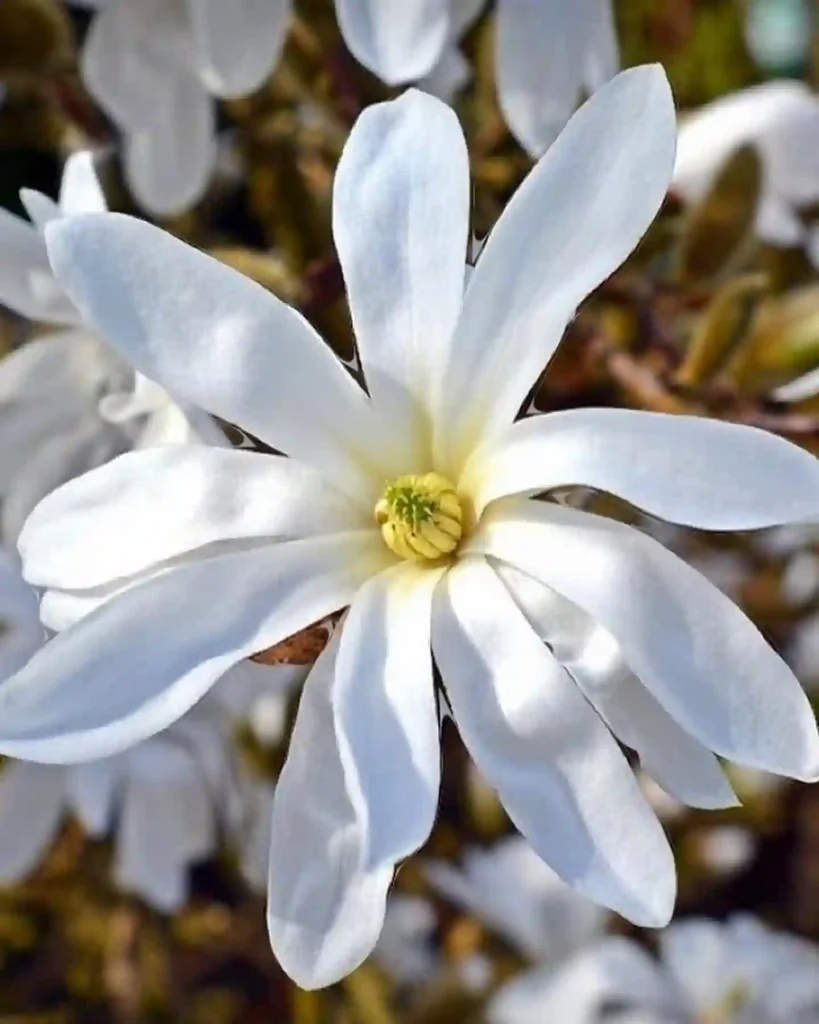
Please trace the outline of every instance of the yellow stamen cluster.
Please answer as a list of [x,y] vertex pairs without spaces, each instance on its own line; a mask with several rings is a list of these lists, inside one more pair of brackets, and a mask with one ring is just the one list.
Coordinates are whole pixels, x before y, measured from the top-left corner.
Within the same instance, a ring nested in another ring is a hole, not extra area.
[[457,548],[462,536],[462,507],[454,486],[440,474],[432,472],[421,475],[407,475],[398,478],[387,486],[383,496],[375,507],[375,517],[380,526],[384,541],[391,550],[402,558],[413,560],[436,560],[450,554]]

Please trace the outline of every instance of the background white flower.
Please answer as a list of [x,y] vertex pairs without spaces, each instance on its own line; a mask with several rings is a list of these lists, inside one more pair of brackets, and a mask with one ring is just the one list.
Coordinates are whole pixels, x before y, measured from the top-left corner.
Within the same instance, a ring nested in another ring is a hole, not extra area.
[[0,264],[0,302],[30,320],[48,325],[47,330],[0,360],[0,496],[3,500],[2,535],[8,544],[14,541],[28,514],[37,502],[61,483],[128,450],[169,443],[190,442],[200,437],[210,443],[225,442],[208,416],[176,406],[165,391],[136,372],[108,344],[83,326],[82,318],[52,274],[42,233],[46,225],[55,219],[106,210],[105,200],[96,176],[91,152],[79,152],[68,159],[64,169],[59,205],[40,193],[24,189],[21,196],[31,218],[30,223],[0,208],[0,243],[5,254]]
[[[660,957],[658,962],[637,944],[621,937],[610,937],[581,953],[555,976],[543,978],[533,971],[515,978],[492,997],[487,1014],[490,1024],[601,1024],[609,1020],[659,1024],[815,1024],[819,1019],[819,949],[809,942],[773,930],[750,916],[738,915],[725,922],[694,918],[671,925],[660,937]],[[613,1017],[605,1009],[619,1009]]]
[[719,99],[686,117],[681,124],[673,185],[687,201],[694,202],[704,195],[724,162],[736,149],[745,144],[753,144],[760,154],[763,168],[763,191],[755,228],[760,238],[775,245],[788,246],[805,245],[815,264],[819,258],[819,245],[813,233],[807,231],[799,217],[799,209],[819,201],[819,98],[801,81],[779,80],[752,87]]
[[137,202],[154,213],[164,215],[180,213],[203,195],[217,160],[215,111],[212,97],[238,97],[254,91],[277,63],[288,25],[289,9],[278,0],[79,0],[80,5],[96,11],[83,51],[82,72],[89,91],[124,133],[124,168]]
[[521,837],[511,836],[499,840],[487,849],[472,847],[465,852],[462,869],[440,860],[426,863],[424,873],[435,891],[470,913],[527,957],[535,961],[547,961],[553,966],[575,953],[601,932],[607,916],[599,906],[583,898],[565,885]]
[[[581,301],[628,257],[662,204],[674,163],[676,120],[666,76],[657,66],[629,70],[594,95],[530,174],[491,233],[464,291],[470,200],[467,152],[458,121],[447,107],[419,92],[367,110],[350,136],[334,182],[334,237],[345,275],[366,393],[301,316],[251,281],[146,223],[110,213],[63,219],[47,229],[54,271],[86,317],[145,374],[191,404],[238,424],[286,456],[185,445],[127,454],[51,494],[32,514],[19,540],[29,581],[95,609],[49,643],[0,692],[0,750],[22,757],[63,762],[112,755],[166,728],[202,698],[231,666],[341,609],[350,610],[308,677],[273,807],[268,923],[274,948],[285,969],[306,987],[330,984],[359,964],[376,942],[395,865],[425,842],[435,819],[440,769],[439,726],[432,651],[458,728],[472,757],[539,855],[576,890],[643,925],[665,924],[674,901],[674,867],[667,841],[612,733],[634,749],[674,796],[702,808],[733,805],[735,798],[714,754],[808,780],[819,772],[819,736],[809,703],[794,676],[734,604],[653,539],[621,523],[533,497],[574,484],[612,492],[656,517],[715,530],[754,529],[817,517],[819,473],[814,457],[762,431],[704,419],[592,408],[514,420]],[[128,665],[129,687],[110,686]]]
[[[278,62],[290,22],[292,0],[72,0],[96,12],[83,53],[83,77],[92,95],[124,133],[124,167],[138,204],[158,215],[171,215],[185,210],[203,195],[216,164],[215,115],[212,98],[243,97],[259,87]],[[620,60],[610,0],[497,0],[497,72],[500,104],[512,132],[532,156],[539,156],[552,143],[584,95],[593,92],[617,73]],[[335,0],[341,33],[355,58],[390,86],[419,82],[425,89],[448,100],[469,80],[469,69],[456,43],[483,11],[487,0]]]

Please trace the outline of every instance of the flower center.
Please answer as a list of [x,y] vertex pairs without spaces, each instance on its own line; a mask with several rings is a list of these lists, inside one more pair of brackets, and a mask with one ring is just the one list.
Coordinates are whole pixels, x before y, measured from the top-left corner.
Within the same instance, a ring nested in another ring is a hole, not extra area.
[[452,483],[441,475],[432,472],[427,474],[401,476],[389,484],[375,508],[375,517],[380,526],[385,543],[396,554],[403,558],[417,561],[436,560],[451,554],[459,544],[463,534],[461,502]]

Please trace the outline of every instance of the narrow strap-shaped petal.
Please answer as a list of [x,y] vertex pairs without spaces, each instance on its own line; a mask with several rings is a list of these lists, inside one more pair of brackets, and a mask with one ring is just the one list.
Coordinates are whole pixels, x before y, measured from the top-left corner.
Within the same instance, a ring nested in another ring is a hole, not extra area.
[[400,861],[421,846],[431,831],[437,810],[440,769],[439,730],[430,645],[432,594],[445,569],[422,569],[404,562],[369,581],[357,594],[346,619],[340,641],[332,693],[340,753],[344,764],[349,799],[358,806],[358,819],[364,832],[362,869],[369,870]]
[[673,169],[676,129],[674,104],[665,74],[658,65],[626,70],[598,92],[579,111],[519,189],[488,238],[466,292],[464,309],[442,387],[445,400],[437,425],[441,472],[458,475],[463,457],[480,441],[514,419],[529,389],[551,357],[579,303],[623,262],[646,231],[662,203]]
[[488,511],[471,541],[475,550],[498,557],[549,585],[582,609],[615,637],[628,664],[646,687],[685,730],[710,749],[732,760],[779,774],[811,780],[819,776],[819,736],[809,702],[792,672],[738,607],[694,569],[645,534],[612,520],[543,502],[511,499]]
[[65,769],[22,762],[5,764],[0,772],[0,820],[2,827],[0,834],[0,884],[10,884],[19,881],[36,868],[56,836],[66,810],[65,793]]
[[539,636],[546,642],[618,739],[637,752],[642,768],[673,797],[691,806],[710,808],[735,807],[738,801],[717,759],[710,751],[681,728],[633,674],[614,638],[604,629],[558,594],[529,576],[501,563],[495,569]]
[[51,291],[57,292],[43,239],[34,225],[4,209],[0,209],[0,246],[3,252],[3,258],[0,262],[0,303],[31,320],[43,320],[60,324],[71,324],[76,321],[76,315],[67,299],[59,303]]
[[202,76],[212,93],[221,97],[241,97],[257,89],[277,63],[287,34],[293,0],[232,0],[227,4],[222,0],[187,0]]
[[615,409],[579,409],[527,418],[517,423],[485,451],[475,453],[460,485],[473,497],[478,515],[491,500],[513,494],[533,495],[556,488],[581,485],[612,493],[654,516],[667,521],[708,530],[749,530],[819,519],[819,460],[813,455],[764,430],[703,418]]
[[183,565],[118,594],[46,644],[30,662],[0,688],[0,752],[45,762],[79,762],[111,755],[162,731],[188,710],[239,660],[274,645],[349,603],[358,586],[383,564],[381,539],[366,533],[311,539],[218,556]]
[[27,580],[38,586],[74,590],[94,587],[146,571],[153,565],[220,541],[261,538],[279,541],[367,528],[372,523],[344,496],[325,483],[315,470],[297,461],[248,451],[192,445],[177,445],[129,453],[73,480],[47,496],[29,517],[18,541]]
[[[63,212],[57,202],[39,191],[23,187],[20,191],[20,199],[32,223],[36,227],[38,232],[42,233],[47,223],[62,216]],[[44,239],[40,244],[44,244]]]
[[99,104],[122,128],[132,131],[147,129],[161,111],[169,81],[173,76],[186,46],[186,33],[183,21],[184,10],[180,0],[141,0],[136,4],[128,0],[109,0],[92,21],[83,48],[81,67],[84,83]]
[[97,416],[87,412],[73,421],[67,420],[64,425],[55,425],[53,432],[40,438],[32,450],[22,472],[14,480],[0,511],[0,522],[3,537],[9,542],[17,543],[21,531],[30,514],[42,499],[70,480],[107,463],[123,452],[126,442],[124,435],[115,428],[100,421]]
[[646,802],[617,743],[566,672],[538,638],[492,569],[483,559],[465,557],[448,573],[436,594],[433,618],[433,648],[458,728],[469,751],[488,781],[496,788],[509,815],[540,856],[568,883],[581,893],[644,926],[663,926],[672,914],[675,892],[674,860],[661,826]]
[[[462,306],[469,227],[470,192],[468,155],[462,130],[453,111],[435,98],[412,89],[395,101],[371,107],[358,120],[345,147],[334,181],[333,232],[343,269],[358,348],[369,391],[381,415],[395,420],[395,429],[407,436],[407,418],[430,413]],[[428,453],[409,450],[408,460],[429,458]]]
[[191,865],[212,853],[216,843],[216,826],[213,803],[205,781],[193,759],[183,748],[174,746],[164,739],[151,741],[131,753],[124,780],[115,847],[114,873],[119,887],[138,894],[156,909],[166,913],[176,911],[186,902],[188,894],[188,872]]
[[389,85],[396,85],[416,81],[428,74],[439,58],[448,37],[449,29],[449,0],[335,0],[341,30],[348,47],[358,61]]
[[364,393],[303,317],[256,283],[148,223],[116,214],[98,214],[66,219],[48,226],[47,241],[55,273],[86,317],[138,370],[167,389],[179,401],[205,410],[242,427],[280,451],[312,464],[371,509],[390,472],[371,468],[380,450],[380,431]]
[[588,92],[594,92],[617,74],[620,69],[620,55],[614,13],[614,0],[587,0],[589,4],[589,19],[587,41],[582,58],[584,76],[583,83]]
[[89,151],[83,151],[72,154],[66,161],[63,169],[59,197],[59,205],[62,214],[73,215],[83,213],[104,212],[107,208],[106,200],[96,172],[93,153]]
[[286,973],[303,988],[314,989],[333,984],[355,969],[372,951],[383,925],[387,893],[393,877],[393,865],[384,865],[371,872],[360,869],[365,856],[365,829],[345,784],[345,770],[335,726],[336,715],[331,703],[337,646],[337,635],[319,658],[304,687],[287,759],[275,789],[271,826],[268,925],[273,950]]
[[108,831],[115,811],[122,781],[122,775],[127,759],[120,757],[74,765],[65,769],[67,796],[72,810],[84,827],[92,836],[101,837]]
[[592,0],[574,0],[570,5],[558,0],[499,0],[497,19],[497,64],[498,92],[501,109],[512,132],[532,157],[539,157],[549,148],[565,125],[580,100],[584,74],[584,47],[590,40],[591,26],[588,21]]
[[124,168],[129,186],[141,207],[161,216],[171,216],[185,211],[203,196],[211,177],[217,159],[216,120],[213,102],[199,79],[184,69],[168,76],[161,107],[156,111],[149,126],[136,131],[126,131],[124,154]]

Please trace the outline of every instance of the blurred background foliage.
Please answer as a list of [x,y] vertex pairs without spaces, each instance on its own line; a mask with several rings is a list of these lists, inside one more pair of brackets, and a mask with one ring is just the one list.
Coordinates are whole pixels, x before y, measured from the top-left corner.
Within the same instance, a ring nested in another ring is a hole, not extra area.
[[[110,850],[70,822],[39,871],[25,885],[0,891],[0,1024],[171,1021],[187,1024],[441,1024],[481,1020],[480,1000],[458,984],[458,965],[477,951],[490,959],[498,980],[522,966],[518,956],[474,920],[435,896],[435,943],[445,966],[433,984],[413,991],[401,989],[375,964],[367,964],[334,991],[302,994],[284,979],[268,949],[261,898],[247,892],[229,852],[195,869],[189,906],[173,919],[158,914],[109,885]],[[772,429],[819,452],[819,398],[788,406],[770,400],[770,390],[819,365],[819,281],[803,253],[765,248],[751,237],[762,172],[754,149],[735,152],[702,202],[686,210],[674,196],[634,257],[581,311],[536,402],[543,409],[597,403],[720,416]],[[351,124],[362,107],[389,94],[343,50],[330,0],[299,0],[285,57],[269,83],[251,97],[223,104],[219,113],[225,141],[217,179],[198,207],[164,226],[239,269],[304,311],[343,356],[352,353],[349,321],[330,233],[330,200],[334,167]],[[758,911],[777,924],[819,938],[819,789],[736,778],[746,806],[718,814],[676,810],[666,820],[678,855],[681,877],[680,911],[720,915],[739,908]],[[56,195],[64,155],[80,146],[104,147],[104,185],[113,209],[136,212],[119,170],[115,132],[84,92],[76,65],[88,15],[50,0],[3,0],[0,4],[0,205],[22,214],[18,194],[23,185]],[[625,65],[662,60],[683,110],[773,76],[797,76],[819,83],[818,3],[794,0],[619,0],[617,14]],[[731,564],[736,596],[780,651],[788,652],[819,611],[819,586],[792,587],[793,551],[756,545],[749,538],[674,537],[676,548],[698,565]],[[488,231],[531,164],[505,128],[494,92],[491,6],[463,43],[476,75],[456,104],[468,135],[475,179],[474,228],[479,237]],[[469,845],[489,842],[511,828],[498,802],[472,773],[456,732],[447,725],[441,815],[426,854],[454,858]],[[750,853],[728,868],[708,852],[712,834],[728,825],[747,837]],[[274,773],[284,751],[255,749],[245,737],[245,752],[260,772]],[[398,875],[397,890],[428,894],[421,871],[410,861]],[[9,314],[0,317],[0,347],[8,349],[25,337],[22,324]],[[607,507],[608,513],[634,519],[634,510]],[[800,550],[819,557],[819,548],[806,541]]]

